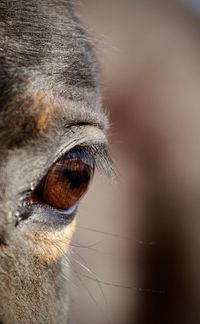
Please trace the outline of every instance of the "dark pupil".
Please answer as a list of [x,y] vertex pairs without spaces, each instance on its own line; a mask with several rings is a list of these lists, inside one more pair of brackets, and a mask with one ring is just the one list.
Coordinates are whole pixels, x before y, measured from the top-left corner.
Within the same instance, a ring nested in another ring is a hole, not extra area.
[[[77,190],[83,185],[89,182],[90,180],[90,173],[85,170],[84,171],[84,172],[69,170],[70,169],[65,169],[62,173],[62,177],[61,181],[68,181],[70,185],[70,188],[73,192],[73,190]],[[88,171],[90,171],[89,169]]]
[[80,155],[76,158],[71,155],[67,155],[66,157],[62,158],[55,163],[50,170],[47,175],[36,189],[31,198],[32,202],[37,201],[42,201],[56,208],[61,209],[67,209],[69,208],[79,201],[79,200],[85,193],[88,187],[89,183],[94,171],[94,162],[92,158],[86,159],[83,155],[83,159]]

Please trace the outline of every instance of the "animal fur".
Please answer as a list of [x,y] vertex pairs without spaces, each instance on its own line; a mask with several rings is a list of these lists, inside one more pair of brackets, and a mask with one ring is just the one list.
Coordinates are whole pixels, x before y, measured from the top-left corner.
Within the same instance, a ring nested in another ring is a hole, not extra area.
[[0,0],[0,165],[0,319],[4,324],[53,323],[68,323],[68,308],[70,285],[70,276],[68,256],[69,243],[73,229],[74,223],[63,228],[56,224],[42,225],[40,219],[47,219],[50,215],[39,207],[32,213],[31,217],[16,225],[16,220],[20,215],[20,202],[24,194],[35,187],[41,178],[56,159],[64,152],[79,144],[90,145],[98,145],[106,142],[104,132],[107,122],[101,108],[101,100],[98,77],[98,69],[90,40],[74,11],[74,5],[68,0]]

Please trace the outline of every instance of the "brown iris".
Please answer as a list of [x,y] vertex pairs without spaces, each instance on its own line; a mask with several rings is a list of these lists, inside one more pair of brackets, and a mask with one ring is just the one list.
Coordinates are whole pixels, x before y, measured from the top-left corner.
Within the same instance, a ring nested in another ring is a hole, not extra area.
[[55,208],[64,210],[68,209],[77,203],[80,199],[85,193],[87,189],[94,172],[94,160],[91,154],[80,148],[81,149],[74,150],[66,154],[62,157],[54,164],[45,177],[32,194],[29,200],[31,204],[39,202],[43,202]]

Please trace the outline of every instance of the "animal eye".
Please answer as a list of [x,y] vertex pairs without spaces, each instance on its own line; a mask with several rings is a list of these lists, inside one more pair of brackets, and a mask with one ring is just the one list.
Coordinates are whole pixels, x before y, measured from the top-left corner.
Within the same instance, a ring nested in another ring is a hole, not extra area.
[[92,155],[85,151],[85,149],[80,148],[69,152],[63,156],[53,165],[44,178],[34,191],[33,191],[29,200],[29,204],[33,204],[35,203],[42,202],[51,206],[58,209],[66,210],[75,205],[85,193],[89,185],[91,179],[94,173],[95,164],[94,159]]

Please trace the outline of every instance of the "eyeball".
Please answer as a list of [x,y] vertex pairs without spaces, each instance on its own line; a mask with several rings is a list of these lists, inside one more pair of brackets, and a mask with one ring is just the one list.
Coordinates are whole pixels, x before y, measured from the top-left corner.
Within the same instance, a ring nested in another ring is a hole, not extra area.
[[56,161],[43,179],[32,193],[29,199],[29,204],[31,205],[37,203],[44,203],[52,207],[57,209],[64,210],[73,209],[86,192],[94,173],[95,166],[95,162],[93,156],[83,148],[80,147],[73,150],[64,155],[58,160]]

